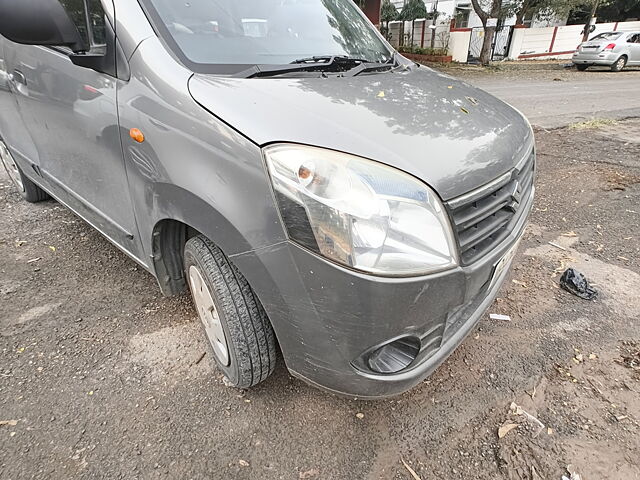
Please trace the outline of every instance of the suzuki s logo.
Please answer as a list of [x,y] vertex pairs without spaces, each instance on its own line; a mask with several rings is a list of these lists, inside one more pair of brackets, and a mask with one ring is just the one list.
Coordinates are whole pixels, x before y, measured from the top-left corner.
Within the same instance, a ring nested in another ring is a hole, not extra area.
[[510,187],[510,192],[511,200],[509,204],[505,207],[510,210],[514,213],[516,213],[522,199],[522,186],[517,179]]

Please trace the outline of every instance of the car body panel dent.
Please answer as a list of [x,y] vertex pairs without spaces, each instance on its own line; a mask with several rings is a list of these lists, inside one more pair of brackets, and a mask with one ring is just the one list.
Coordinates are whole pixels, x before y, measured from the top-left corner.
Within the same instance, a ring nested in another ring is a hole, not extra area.
[[[150,256],[151,237],[156,224],[165,219],[178,220],[194,228],[214,241],[228,255],[249,251],[283,241],[285,236],[273,199],[260,148],[202,109],[189,95],[186,85],[191,73],[175,63],[156,38],[151,38],[141,44],[130,61],[133,74],[130,82],[119,82],[118,89],[121,128],[125,157],[128,167],[130,188],[146,254]],[[128,132],[132,128],[139,128],[143,133],[146,141],[139,143],[131,139]]]

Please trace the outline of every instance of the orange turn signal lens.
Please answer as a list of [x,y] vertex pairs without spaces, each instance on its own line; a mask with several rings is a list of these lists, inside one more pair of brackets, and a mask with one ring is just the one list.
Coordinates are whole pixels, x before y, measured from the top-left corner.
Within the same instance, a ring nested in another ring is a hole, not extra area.
[[136,128],[131,128],[129,134],[130,132],[130,137],[135,141],[139,143],[140,143],[144,142],[145,138],[143,134],[140,130]]

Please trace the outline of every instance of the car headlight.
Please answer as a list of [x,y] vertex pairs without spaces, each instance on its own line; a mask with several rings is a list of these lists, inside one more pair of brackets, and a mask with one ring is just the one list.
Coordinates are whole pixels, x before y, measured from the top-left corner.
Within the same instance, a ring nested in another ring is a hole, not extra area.
[[457,266],[457,252],[450,223],[442,204],[435,193],[423,183],[403,172],[376,162],[347,154],[320,148],[289,144],[275,144],[264,149],[264,154],[284,223],[291,240],[329,259],[351,268],[370,273],[388,276],[421,275]]

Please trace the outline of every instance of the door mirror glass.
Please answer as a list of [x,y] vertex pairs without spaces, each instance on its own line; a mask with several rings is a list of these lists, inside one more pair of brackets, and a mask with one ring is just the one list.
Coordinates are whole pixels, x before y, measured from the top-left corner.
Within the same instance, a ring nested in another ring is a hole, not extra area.
[[[0,5],[0,34],[12,41],[20,44],[50,46],[66,46],[75,52],[85,51],[90,47],[77,27],[58,0],[1,0]],[[81,0],[77,2],[85,4]]]

